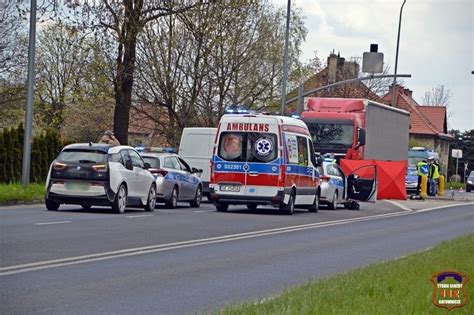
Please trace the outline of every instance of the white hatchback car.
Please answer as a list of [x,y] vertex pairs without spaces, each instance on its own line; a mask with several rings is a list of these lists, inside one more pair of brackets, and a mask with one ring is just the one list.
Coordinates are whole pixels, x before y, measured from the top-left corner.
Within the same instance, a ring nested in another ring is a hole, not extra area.
[[61,204],[80,204],[84,209],[88,209],[93,205],[111,206],[115,212],[124,213],[126,206],[135,206],[144,207],[146,211],[153,211],[156,204],[156,185],[154,176],[146,169],[150,167],[132,147],[126,146],[111,146],[104,144],[84,143],[80,144],[72,144],[65,147],[51,164],[46,182],[46,188],[45,205],[48,210],[57,210]]

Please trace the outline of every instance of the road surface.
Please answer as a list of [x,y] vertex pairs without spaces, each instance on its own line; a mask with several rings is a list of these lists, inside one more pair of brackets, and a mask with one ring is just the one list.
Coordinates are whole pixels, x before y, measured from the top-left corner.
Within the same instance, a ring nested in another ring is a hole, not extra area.
[[211,204],[203,204],[199,209],[185,206],[170,211],[159,206],[153,214],[131,209],[123,215],[115,214],[105,208],[96,208],[88,211],[72,206],[62,207],[63,211],[47,213],[42,206],[20,206],[0,208],[0,314],[94,314],[115,313],[120,314],[139,313],[186,314],[216,310],[228,304],[254,300],[274,295],[289,287],[303,283],[307,280],[326,276],[378,261],[395,258],[430,247],[441,241],[474,232],[474,207],[472,203],[459,205],[448,208],[412,211],[401,209],[392,203],[379,202],[375,205],[364,205],[361,211],[338,209],[334,211],[322,210],[318,213],[299,211],[292,216],[281,215],[275,210],[259,210],[253,213],[238,207],[233,207],[230,213],[216,213]]

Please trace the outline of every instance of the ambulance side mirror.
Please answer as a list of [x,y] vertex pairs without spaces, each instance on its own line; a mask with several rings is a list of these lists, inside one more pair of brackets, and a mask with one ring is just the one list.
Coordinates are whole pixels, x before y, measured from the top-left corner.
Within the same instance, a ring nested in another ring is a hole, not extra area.
[[321,166],[323,162],[323,157],[318,155],[318,156],[315,157],[314,155],[312,156],[313,160],[312,163],[317,167]]

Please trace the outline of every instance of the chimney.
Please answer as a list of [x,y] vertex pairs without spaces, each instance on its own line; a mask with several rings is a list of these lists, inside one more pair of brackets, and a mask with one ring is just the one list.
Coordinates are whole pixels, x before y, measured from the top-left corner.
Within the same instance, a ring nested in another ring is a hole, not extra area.
[[409,89],[404,90],[406,91],[406,95],[410,97],[411,99],[412,97],[412,93],[413,91]]
[[331,84],[336,82],[336,77],[338,62],[338,56],[333,53],[335,52],[333,52],[329,55],[327,63],[328,65],[328,84]]
[[[401,85],[396,84],[395,87],[395,102],[394,107],[398,107],[398,95],[400,91],[400,87],[402,89],[401,91],[403,94],[403,87],[399,86]],[[393,91],[393,87],[394,86],[390,85],[388,94],[390,95],[390,101],[392,96]],[[390,105],[392,105],[391,102]]]
[[343,71],[345,80],[357,78],[359,73],[360,67],[358,63],[354,61],[349,61],[351,62],[345,62],[344,65]]

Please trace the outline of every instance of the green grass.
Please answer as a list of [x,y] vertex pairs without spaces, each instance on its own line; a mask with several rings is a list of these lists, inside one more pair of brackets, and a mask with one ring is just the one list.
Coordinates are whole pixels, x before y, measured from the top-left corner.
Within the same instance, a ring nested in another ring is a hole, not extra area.
[[466,187],[466,185],[464,183],[460,182],[447,182],[445,185],[445,189],[458,189],[462,187],[464,190]]
[[18,183],[14,183],[10,184],[0,184],[0,203],[13,203],[19,201],[27,201],[40,200],[44,199],[45,190],[45,185],[41,184],[33,183],[25,187]]
[[[269,300],[228,307],[217,314],[388,314],[474,314],[474,233],[451,241],[443,242],[432,249],[395,260],[380,263],[357,269],[350,272],[323,279],[310,282],[300,287],[290,289],[284,292],[279,296]],[[433,285],[430,281],[433,274],[447,269],[464,272],[470,279],[466,286],[468,293],[468,302],[465,306],[449,311],[444,308],[438,308],[432,304]],[[443,229],[441,225],[439,234]]]

